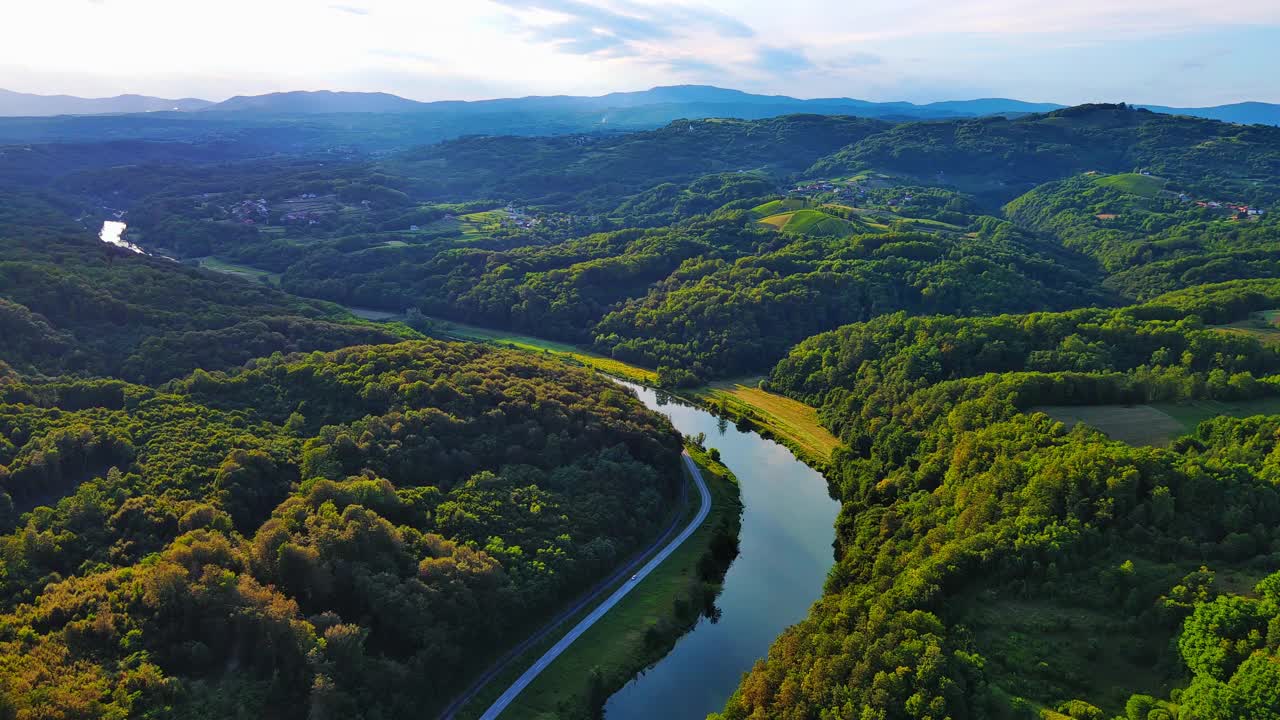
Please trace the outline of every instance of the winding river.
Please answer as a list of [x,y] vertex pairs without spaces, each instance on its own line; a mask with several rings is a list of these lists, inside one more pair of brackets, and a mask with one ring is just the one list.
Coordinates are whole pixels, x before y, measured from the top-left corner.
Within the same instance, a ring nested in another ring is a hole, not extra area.
[[146,254],[142,248],[122,238],[127,228],[127,224],[119,221],[104,221],[101,229],[99,233],[99,238],[102,242],[106,243],[130,250],[139,254]]
[[832,542],[838,504],[829,497],[823,476],[795,458],[786,447],[751,432],[742,432],[701,409],[670,399],[648,388],[627,384],[647,406],[670,417],[675,427],[686,436],[705,432],[708,446],[718,448],[725,463],[739,480],[744,508],[739,556],[729,569],[717,605],[721,612],[717,622],[702,618],[691,632],[679,640],[672,652],[608,699],[605,709],[606,720],[635,720],[655,718],[666,720],[702,720],[708,713],[719,711],[756,660],[765,656],[772,641],[787,627],[802,619],[819,595],[827,572],[833,563]]

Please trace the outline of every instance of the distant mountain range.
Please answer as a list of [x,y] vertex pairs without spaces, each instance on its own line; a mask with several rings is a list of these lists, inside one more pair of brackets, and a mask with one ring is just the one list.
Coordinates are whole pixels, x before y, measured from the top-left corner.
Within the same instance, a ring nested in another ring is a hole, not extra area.
[[35,116],[117,114],[169,111],[190,112],[204,109],[216,104],[209,101],[195,98],[169,99],[130,94],[106,98],[84,98],[66,95],[36,95],[0,89],[0,116]]
[[214,112],[255,112],[267,114],[403,113],[491,114],[516,112],[553,113],[601,112],[604,124],[610,121],[609,113],[617,113],[625,124],[641,109],[666,108],[671,118],[703,116],[712,111],[728,116],[754,118],[790,113],[845,114],[880,117],[923,118],[969,116],[984,114],[1042,112],[1063,107],[1052,103],[1031,103],[1008,99],[986,99],[944,102],[921,105],[904,102],[875,102],[846,98],[799,99],[780,95],[759,95],[719,87],[686,85],[654,88],[646,91],[612,93],[601,96],[535,96],[474,101],[446,101],[420,102],[385,93],[317,91],[298,91],[234,97],[220,103],[212,103],[193,109]]
[[[398,114],[455,118],[519,113],[546,118],[572,118],[578,123],[586,112],[599,114],[593,122],[623,128],[661,124],[677,118],[730,117],[753,119],[793,113],[844,114],[891,119],[938,119],[1001,114],[1010,115],[1052,111],[1066,106],[1052,103],[1035,103],[1003,98],[990,98],[917,104],[906,102],[876,102],[847,98],[800,99],[779,95],[760,95],[710,86],[686,85],[653,88],[645,91],[612,93],[600,96],[536,96],[490,100],[419,102],[387,93],[300,91],[234,97],[218,103],[192,98],[174,100],[135,95],[90,99],[62,95],[44,96],[0,90],[0,117],[68,115],[126,114],[163,112],[276,115],[305,115],[363,113]],[[1161,106],[1140,106],[1157,112],[1189,115],[1232,122],[1280,125],[1280,105],[1255,102],[1208,107],[1180,108]]]

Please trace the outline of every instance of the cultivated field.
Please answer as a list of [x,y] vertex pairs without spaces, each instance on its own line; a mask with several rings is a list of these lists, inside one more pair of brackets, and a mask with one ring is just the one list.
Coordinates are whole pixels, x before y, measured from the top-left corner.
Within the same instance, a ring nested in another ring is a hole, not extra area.
[[279,285],[280,273],[275,273],[220,259],[215,256],[209,256],[195,259],[201,268],[220,273],[237,276],[243,279],[275,286]]
[[1226,402],[1210,400],[1198,400],[1179,403],[1160,403],[1139,405],[1061,406],[1038,406],[1030,409],[1035,412],[1042,412],[1070,426],[1082,422],[1101,430],[1111,438],[1131,445],[1164,446],[1179,436],[1192,432],[1200,422],[1219,416],[1243,417],[1280,414],[1280,398],[1261,398],[1254,400]]

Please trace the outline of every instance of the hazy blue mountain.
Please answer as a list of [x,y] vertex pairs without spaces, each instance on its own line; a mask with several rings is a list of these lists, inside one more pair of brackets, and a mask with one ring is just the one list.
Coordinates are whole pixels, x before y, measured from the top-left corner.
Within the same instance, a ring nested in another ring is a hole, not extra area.
[[1053,110],[1062,109],[1064,105],[1053,103],[1036,103],[1004,98],[986,98],[982,99],[935,102],[916,107],[930,111],[960,115],[980,115],[1014,113],[1032,113],[1049,112]]
[[1042,112],[1064,106],[1005,99],[987,99],[942,102],[921,105],[905,102],[874,102],[849,98],[800,99],[781,95],[761,95],[711,86],[682,85],[657,87],[645,91],[611,93],[600,96],[534,96],[474,101],[450,101],[420,102],[382,93],[295,92],[236,97],[208,108],[212,111],[253,111],[265,113],[300,114],[349,112],[396,112],[480,114],[519,112],[567,113],[578,112],[614,112],[616,123],[636,108],[646,108],[660,123],[683,117],[702,117],[712,108],[721,116],[756,118],[793,113],[848,114],[878,117],[923,118],[964,116],[984,114]]
[[159,111],[191,111],[214,105],[209,101],[194,98],[170,99],[130,94],[106,98],[83,98],[66,95],[42,95],[23,93],[0,89],[0,116],[16,117],[27,116],[80,115],[154,112]]
[[[236,97],[217,103],[196,99],[173,100],[135,95],[90,99],[62,95],[43,96],[0,90],[0,116],[44,116],[203,110],[221,113],[254,113],[262,115],[322,115],[356,113],[399,113],[454,118],[523,113],[527,124],[531,113],[539,123],[560,123],[589,130],[594,123],[622,128],[662,125],[675,119],[719,116],[755,119],[795,113],[844,114],[900,120],[1022,114],[1052,111],[1064,105],[1003,98],[987,98],[918,104],[907,102],[876,102],[850,98],[800,99],[783,95],[763,95],[706,85],[679,85],[593,96],[535,96],[474,101],[420,102],[384,92],[295,91]],[[1138,106],[1157,112],[1189,115],[1238,123],[1280,125],[1280,106],[1256,101],[1211,107],[1185,108],[1151,105]],[[494,122],[497,132],[503,123]]]
[[411,112],[420,110],[427,104],[387,93],[371,92],[293,91],[251,96],[237,96],[202,109],[223,112],[250,111],[285,114],[377,113]]
[[1257,124],[1280,125],[1280,105],[1260,102],[1244,102],[1218,106],[1198,108],[1181,108],[1145,105],[1139,107],[1162,113],[1187,115],[1243,124]]

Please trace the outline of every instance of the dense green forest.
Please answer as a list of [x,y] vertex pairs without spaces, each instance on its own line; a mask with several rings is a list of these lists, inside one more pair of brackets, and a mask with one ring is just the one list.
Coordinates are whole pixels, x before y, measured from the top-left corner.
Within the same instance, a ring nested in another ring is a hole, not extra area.
[[[1093,405],[1191,399],[1247,399],[1276,394],[1280,352],[1252,337],[1206,328],[1203,322],[1228,320],[1280,302],[1280,283],[1241,280],[1120,309],[975,318],[887,316],[808,339],[772,371],[770,386],[816,404],[843,441],[829,479],[843,506],[837,525],[837,566],[810,618],[783,635],[729,703],[723,718],[848,716],[875,717],[1263,718],[1280,712],[1274,692],[1280,639],[1276,632],[1280,499],[1273,463],[1280,418],[1217,418],[1167,448],[1129,447],[1083,425],[1069,429],[1037,409],[1048,404]],[[1217,574],[1229,574],[1232,584],[1214,584]]]
[[[395,717],[437,708],[487,661],[653,536],[681,497],[677,434],[622,389],[554,360],[427,338],[457,321],[567,342],[655,370],[664,386],[767,373],[766,387],[812,405],[841,443],[826,475],[842,509],[835,531],[836,566],[810,616],[784,634],[724,708],[723,718],[1050,718],[1147,720],[1280,717],[1280,489],[1276,458],[1280,401],[1280,129],[1153,114],[1122,105],[1090,105],[1039,115],[905,123],[811,115],[755,120],[680,120],[653,132],[466,138],[368,157],[257,128],[210,141],[126,140],[0,147],[0,717]],[[1209,408],[1167,442],[1124,444],[1061,408]],[[98,241],[98,227],[115,218],[147,255]]]
[[340,307],[100,242],[78,218],[76,195],[38,184],[5,199],[0,248],[0,717],[349,717],[396,717],[438,707],[483,665],[659,533],[681,494],[680,441],[670,426],[612,383],[558,362],[467,344],[428,341],[404,324],[362,322]]
[[0,547],[6,571],[0,577],[0,708],[12,717],[346,717],[399,717],[439,705],[467,672],[610,568],[655,532],[679,492],[678,440],[671,428],[610,382],[539,358],[464,344],[416,341],[271,358],[230,373],[200,371],[159,389],[108,380],[28,380],[8,370],[0,385]]

